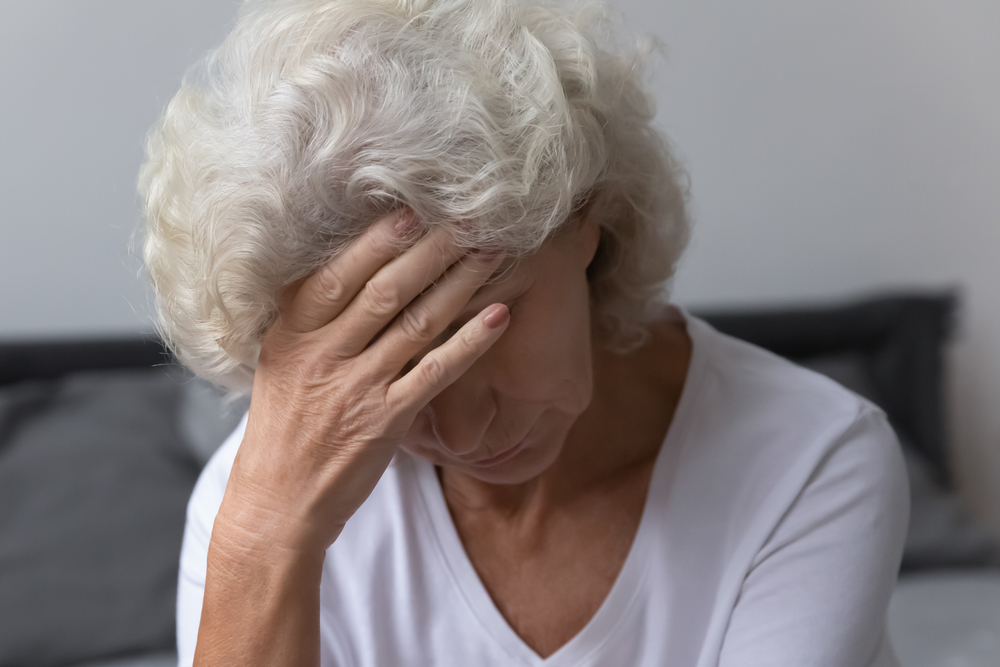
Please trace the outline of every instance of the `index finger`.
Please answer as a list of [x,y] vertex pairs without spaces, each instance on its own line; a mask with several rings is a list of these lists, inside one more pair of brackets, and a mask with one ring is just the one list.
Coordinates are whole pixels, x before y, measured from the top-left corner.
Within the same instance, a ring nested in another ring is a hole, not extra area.
[[339,315],[372,276],[383,266],[399,254],[402,240],[416,227],[416,219],[412,209],[405,207],[387,215],[376,222],[339,255],[322,267],[305,281],[292,300],[286,312],[282,312],[282,318],[293,331],[303,333],[316,330],[324,326]]

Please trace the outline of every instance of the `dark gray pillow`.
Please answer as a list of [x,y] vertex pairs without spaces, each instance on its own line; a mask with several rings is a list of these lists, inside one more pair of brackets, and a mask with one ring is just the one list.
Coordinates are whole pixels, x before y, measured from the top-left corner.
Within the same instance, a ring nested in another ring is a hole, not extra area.
[[249,408],[249,396],[234,396],[222,389],[198,378],[191,378],[182,385],[177,417],[179,433],[191,451],[203,466],[215,451],[236,427]]
[[181,406],[192,384],[178,368],[81,373],[58,381],[24,382],[0,389],[0,666],[53,667],[87,660],[161,650],[174,648],[174,613],[178,558],[187,501],[200,470],[205,452],[194,453],[182,434]]
[[158,652],[160,653],[146,654],[109,660],[89,661],[85,663],[78,663],[72,667],[177,667],[178,663],[178,657],[176,652]]

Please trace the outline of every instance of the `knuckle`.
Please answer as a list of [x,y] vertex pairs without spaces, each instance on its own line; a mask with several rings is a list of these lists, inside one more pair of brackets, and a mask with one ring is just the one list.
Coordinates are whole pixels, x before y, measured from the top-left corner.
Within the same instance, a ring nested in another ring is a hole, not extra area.
[[317,284],[320,292],[325,300],[330,303],[341,303],[348,297],[346,284],[335,267],[328,266],[322,269],[317,277]]
[[446,368],[438,357],[425,357],[421,364],[423,377],[428,385],[432,386],[438,386],[445,383],[448,376]]
[[404,311],[400,323],[403,331],[406,336],[417,341],[424,341],[434,338],[436,334],[433,320],[427,312],[421,309],[415,309],[411,308]]
[[459,354],[463,356],[477,356],[479,353],[479,342],[470,331],[463,331],[453,338],[458,349]]
[[403,304],[401,302],[402,298],[397,288],[377,279],[377,277],[367,282],[363,292],[366,307],[377,316],[388,317],[399,311]]

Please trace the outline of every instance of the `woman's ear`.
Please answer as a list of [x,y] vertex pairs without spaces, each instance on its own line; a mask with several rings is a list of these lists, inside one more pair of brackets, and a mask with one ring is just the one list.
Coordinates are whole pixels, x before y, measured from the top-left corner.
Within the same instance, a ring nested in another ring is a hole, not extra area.
[[601,235],[601,230],[600,225],[589,216],[582,220],[578,231],[581,254],[584,260],[584,266],[588,268],[593,261],[600,243]]
[[583,262],[584,269],[589,267],[593,261],[598,250],[602,234],[600,224],[595,221],[594,211],[596,202],[601,196],[600,189],[588,191],[584,204],[574,212],[577,241]]
[[573,212],[565,224],[556,234],[554,238],[567,251],[573,253],[585,269],[590,266],[596,255],[599,247],[602,234],[600,225],[591,214],[595,197],[591,195],[582,207]]

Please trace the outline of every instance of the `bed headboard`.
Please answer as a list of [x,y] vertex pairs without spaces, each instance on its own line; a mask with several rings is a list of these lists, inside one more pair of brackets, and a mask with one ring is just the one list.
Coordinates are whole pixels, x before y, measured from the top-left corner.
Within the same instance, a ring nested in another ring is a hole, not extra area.
[[25,379],[52,379],[74,372],[88,370],[106,370],[124,368],[145,367],[174,362],[161,341],[156,336],[131,336],[133,337],[0,342],[0,386],[11,384]]

